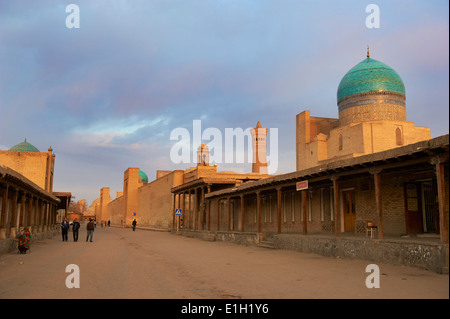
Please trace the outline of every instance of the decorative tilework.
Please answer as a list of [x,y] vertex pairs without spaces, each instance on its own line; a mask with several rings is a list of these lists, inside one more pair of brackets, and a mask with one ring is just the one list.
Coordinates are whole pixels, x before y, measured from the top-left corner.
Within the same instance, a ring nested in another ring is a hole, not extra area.
[[143,171],[139,170],[139,177],[140,177],[142,182],[148,183],[148,177]]
[[371,58],[367,58],[352,68],[342,79],[339,85],[337,93],[337,98],[338,102],[344,98],[356,94],[375,92],[391,92],[405,95],[405,87],[402,80],[395,70],[381,62]]
[[40,152],[38,149],[26,141],[26,138],[25,141],[18,144],[10,148],[9,151],[18,151],[35,152]]

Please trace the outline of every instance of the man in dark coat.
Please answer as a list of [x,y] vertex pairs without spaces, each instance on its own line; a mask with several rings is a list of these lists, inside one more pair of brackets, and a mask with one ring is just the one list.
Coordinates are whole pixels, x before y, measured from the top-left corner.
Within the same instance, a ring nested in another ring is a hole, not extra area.
[[78,218],[75,218],[72,226],[73,234],[74,243],[75,242],[79,241],[78,240],[78,236],[80,225],[80,224],[77,219]]
[[68,238],[67,236],[69,228],[69,223],[65,217],[63,221],[61,224],[62,240],[67,242]]

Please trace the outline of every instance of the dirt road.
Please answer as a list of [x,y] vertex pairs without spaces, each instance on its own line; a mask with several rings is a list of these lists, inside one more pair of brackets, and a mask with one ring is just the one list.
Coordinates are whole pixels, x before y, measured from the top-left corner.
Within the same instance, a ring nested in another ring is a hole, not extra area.
[[[380,276],[380,288],[367,288],[366,279],[371,273],[365,272],[368,261],[338,259],[291,251],[277,250],[219,242],[209,242],[162,232],[116,228],[97,228],[94,233],[94,243],[85,242],[85,232],[82,226],[79,242],[73,242],[69,232],[69,242],[62,242],[59,236],[32,243],[32,253],[24,255],[13,253],[0,256],[0,299],[33,298],[69,298],[182,299],[215,299],[244,298],[266,299],[311,298],[315,299],[354,298],[449,298],[449,277],[420,269],[379,264]],[[66,272],[66,267],[71,264],[78,265],[80,288],[67,288],[65,279],[76,274],[72,271]]]

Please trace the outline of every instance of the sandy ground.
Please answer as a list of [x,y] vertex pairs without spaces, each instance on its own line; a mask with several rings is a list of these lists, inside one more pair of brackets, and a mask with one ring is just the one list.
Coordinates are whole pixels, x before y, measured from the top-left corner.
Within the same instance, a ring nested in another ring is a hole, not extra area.
[[[162,232],[116,228],[96,228],[94,235],[94,243],[85,242],[85,226],[81,228],[79,242],[74,242],[69,232],[69,242],[62,242],[59,236],[33,243],[31,253],[24,255],[13,253],[0,256],[0,299],[43,298],[59,299],[74,298],[139,299],[143,298],[160,299],[253,299],[289,299],[293,298],[328,299],[435,298],[449,298],[449,276],[413,268],[379,264],[380,274],[380,288],[366,288],[366,279],[370,274],[365,272],[368,261],[339,259],[292,251],[270,249],[219,242],[209,242]],[[68,264],[76,264],[79,268],[80,288],[66,288],[66,278],[73,272],[65,272]]]

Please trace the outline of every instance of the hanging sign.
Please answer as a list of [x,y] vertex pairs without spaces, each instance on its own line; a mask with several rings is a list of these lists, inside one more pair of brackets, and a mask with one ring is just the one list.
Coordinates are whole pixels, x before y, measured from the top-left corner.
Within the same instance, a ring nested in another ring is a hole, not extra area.
[[304,180],[306,181],[301,181],[296,183],[296,190],[298,191],[308,189],[308,180]]

